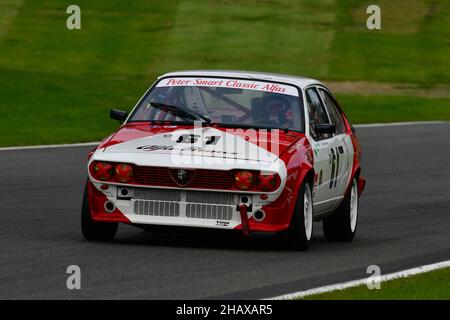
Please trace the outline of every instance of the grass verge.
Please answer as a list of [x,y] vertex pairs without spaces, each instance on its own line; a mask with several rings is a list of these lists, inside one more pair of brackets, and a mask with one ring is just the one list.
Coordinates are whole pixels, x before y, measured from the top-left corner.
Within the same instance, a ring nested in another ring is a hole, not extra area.
[[[156,76],[169,71],[194,68],[238,69],[297,74],[325,80],[344,81],[374,81],[384,83],[416,84],[426,88],[450,83],[449,45],[450,33],[450,8],[446,0],[379,0],[383,15],[382,31],[368,31],[365,26],[366,4],[356,0],[340,1],[334,0],[264,1],[252,0],[203,2],[190,0],[144,1],[125,2],[118,0],[99,2],[84,0],[77,1],[82,13],[82,30],[70,31],[66,29],[66,8],[73,2],[46,0],[40,1],[7,0],[0,2],[0,112],[2,119],[0,130],[0,146],[80,142],[101,139],[116,128],[117,124],[108,120],[107,115],[110,108],[130,109]],[[449,99],[373,96],[347,94],[340,97],[344,108],[354,123],[420,120],[448,120],[450,116]]]
[[337,97],[347,115],[352,123],[377,123],[388,122],[417,121],[450,120],[450,98],[425,98],[398,96],[370,96],[348,95],[339,95],[338,93]]
[[364,285],[348,289],[304,297],[305,300],[450,300],[450,268],[446,268],[405,278],[402,278],[381,283],[381,289],[376,289],[370,290]]

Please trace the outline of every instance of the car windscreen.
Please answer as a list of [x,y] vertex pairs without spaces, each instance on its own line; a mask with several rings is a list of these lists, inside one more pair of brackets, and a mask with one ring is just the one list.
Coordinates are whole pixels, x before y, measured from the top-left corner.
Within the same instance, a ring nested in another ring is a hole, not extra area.
[[187,121],[177,114],[161,108],[156,108],[155,105],[163,105],[182,109],[191,111],[210,119],[212,123],[227,125],[287,129],[304,132],[302,96],[299,89],[292,85],[281,83],[241,79],[198,77],[172,77],[162,79],[156,83],[135,109],[130,117],[129,122],[138,121],[161,121],[180,122]]

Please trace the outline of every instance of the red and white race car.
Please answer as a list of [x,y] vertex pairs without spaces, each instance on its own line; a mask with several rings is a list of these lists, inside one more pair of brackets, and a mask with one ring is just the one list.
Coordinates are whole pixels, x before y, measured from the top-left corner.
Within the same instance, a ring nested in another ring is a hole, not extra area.
[[358,201],[365,184],[360,165],[361,149],[356,134],[330,90],[317,80],[285,75],[230,71],[187,71],[164,74],[154,83],[129,114],[123,111],[112,110],[110,116],[123,123],[118,131],[108,137],[89,155],[88,176],[82,211],[82,232],[88,240],[113,240],[119,223],[138,225],[197,227],[240,230],[245,235],[251,232],[278,232],[285,244],[294,249],[307,250],[312,234],[313,222],[322,220],[325,237],[330,240],[351,241],[356,233],[358,214]]

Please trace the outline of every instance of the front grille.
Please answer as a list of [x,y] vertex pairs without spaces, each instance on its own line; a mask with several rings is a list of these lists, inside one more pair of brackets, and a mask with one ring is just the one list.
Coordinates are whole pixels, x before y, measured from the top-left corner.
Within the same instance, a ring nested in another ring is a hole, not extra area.
[[186,217],[190,218],[205,219],[227,220],[231,220],[233,215],[233,207],[229,206],[218,205],[208,204],[202,204],[188,203],[186,206]]
[[[140,200],[165,201],[170,201],[179,202],[183,200],[184,202],[201,203],[217,204],[228,205],[234,205],[238,203],[238,194],[217,192],[181,190],[164,189],[134,188],[134,194],[133,198]],[[182,200],[182,195],[183,193],[185,196]]]
[[228,205],[234,205],[238,203],[237,194],[229,193],[212,192],[194,191],[186,191],[186,202],[199,203],[217,204]]
[[152,201],[143,201],[139,200],[134,202],[134,210],[135,214],[140,215],[158,216],[173,217],[178,217],[180,214],[180,204],[176,202]]
[[181,201],[181,191],[177,190],[154,189],[139,188],[135,188],[134,191],[134,198],[142,200],[146,200],[169,201],[173,201],[177,202]]
[[[233,175],[228,171],[201,169],[192,170],[188,170],[188,181],[191,181],[182,187],[208,189],[223,189],[227,190],[233,188]],[[142,185],[149,185],[171,187],[179,187],[170,176],[169,169],[170,168],[162,167],[135,166],[135,182]],[[176,170],[171,169],[173,173]]]
[[236,209],[236,204],[239,203],[239,194],[201,191],[153,189],[134,188],[134,214],[139,215],[170,217],[184,217],[198,219],[212,219],[228,221],[232,219],[233,213]]

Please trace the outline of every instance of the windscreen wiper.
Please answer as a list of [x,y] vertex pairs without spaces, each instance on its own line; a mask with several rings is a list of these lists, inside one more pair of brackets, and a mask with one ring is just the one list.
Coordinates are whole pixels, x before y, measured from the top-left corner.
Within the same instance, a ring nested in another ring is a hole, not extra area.
[[209,124],[212,122],[210,118],[206,116],[191,110],[187,108],[160,103],[154,102],[150,102],[150,105],[165,112],[167,112],[174,115],[184,119],[195,121],[196,120],[202,120]]
[[252,129],[258,130],[262,129],[271,131],[275,130],[279,130],[284,132],[286,133],[292,130],[287,127],[273,127],[258,125],[249,124],[231,123],[214,123],[214,125],[225,127],[235,128],[239,128]]

